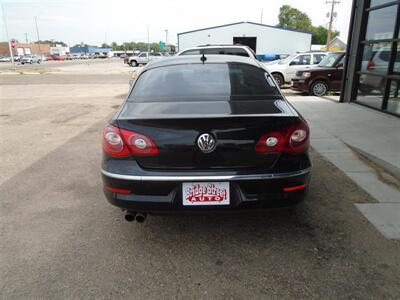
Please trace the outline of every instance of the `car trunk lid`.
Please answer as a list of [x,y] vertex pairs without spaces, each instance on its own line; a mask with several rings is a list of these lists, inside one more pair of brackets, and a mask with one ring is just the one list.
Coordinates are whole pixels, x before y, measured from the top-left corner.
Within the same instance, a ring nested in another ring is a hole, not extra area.
[[[159,103],[152,102],[144,103],[126,103],[122,109],[117,121],[119,127],[124,129],[133,131],[150,137],[156,144],[160,153],[156,155],[135,157],[141,167],[152,169],[196,169],[200,170],[209,169],[271,168],[279,157],[280,153],[257,154],[254,148],[259,138],[265,133],[274,131],[287,126],[298,120],[297,114],[284,100],[268,101],[262,101],[252,100],[250,104],[248,101],[219,101]],[[206,133],[210,134],[216,141],[216,148],[210,153],[203,152],[198,145],[199,136]]]

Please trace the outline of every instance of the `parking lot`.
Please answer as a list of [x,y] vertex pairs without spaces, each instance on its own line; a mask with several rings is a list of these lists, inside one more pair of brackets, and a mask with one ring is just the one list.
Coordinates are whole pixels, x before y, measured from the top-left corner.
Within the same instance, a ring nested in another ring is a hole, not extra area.
[[400,242],[386,239],[369,223],[355,207],[354,203],[375,203],[374,199],[358,187],[351,179],[313,150],[311,154],[313,162],[313,175],[308,201],[293,210],[277,210],[255,215],[246,214],[201,216],[149,216],[144,224],[126,223],[121,212],[107,203],[103,195],[100,174],[101,148],[101,134],[103,126],[124,98],[129,88],[128,82],[133,69],[117,59],[76,62],[48,62],[35,67],[37,74],[0,74],[1,111],[0,115],[1,145],[0,196],[0,298],[194,298],[239,299],[282,298],[379,299],[400,297]]

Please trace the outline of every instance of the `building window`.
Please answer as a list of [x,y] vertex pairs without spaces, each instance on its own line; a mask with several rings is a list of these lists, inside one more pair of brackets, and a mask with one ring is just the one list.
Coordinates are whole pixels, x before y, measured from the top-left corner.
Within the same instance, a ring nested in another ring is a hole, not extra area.
[[399,93],[400,71],[400,56],[399,51],[400,47],[399,36],[400,38],[399,25],[400,20],[399,11],[400,1],[370,0],[370,6],[365,8],[364,19],[367,22],[364,27],[364,32],[361,33],[361,40],[359,43],[359,49],[360,56],[356,71],[356,84],[357,92],[355,96],[355,102],[377,109],[383,110],[392,114],[400,115]]
[[389,39],[393,38],[393,33],[395,25],[396,17],[396,10],[393,6],[389,6],[383,8],[370,11],[368,19],[366,35],[366,40],[370,40]]
[[391,3],[397,2],[394,0],[371,0],[370,6],[373,7],[386,4]]

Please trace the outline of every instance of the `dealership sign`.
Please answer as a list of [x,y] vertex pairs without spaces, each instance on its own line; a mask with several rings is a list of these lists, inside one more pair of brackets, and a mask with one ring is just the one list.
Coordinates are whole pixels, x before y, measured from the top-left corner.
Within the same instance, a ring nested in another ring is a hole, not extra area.
[[11,47],[14,49],[16,46],[16,40],[15,39],[11,39],[10,44],[11,42]]

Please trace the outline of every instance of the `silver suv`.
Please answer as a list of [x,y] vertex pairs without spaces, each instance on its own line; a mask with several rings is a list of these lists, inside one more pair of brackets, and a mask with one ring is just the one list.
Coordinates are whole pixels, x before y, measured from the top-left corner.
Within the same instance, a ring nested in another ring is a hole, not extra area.
[[28,64],[36,63],[40,64],[42,60],[40,56],[34,55],[26,55],[22,57],[20,61],[21,64],[30,63]]
[[155,59],[159,59],[165,57],[159,52],[141,52],[136,56],[132,56],[128,58],[128,64],[133,67],[135,67],[139,65],[140,64],[146,64]]

